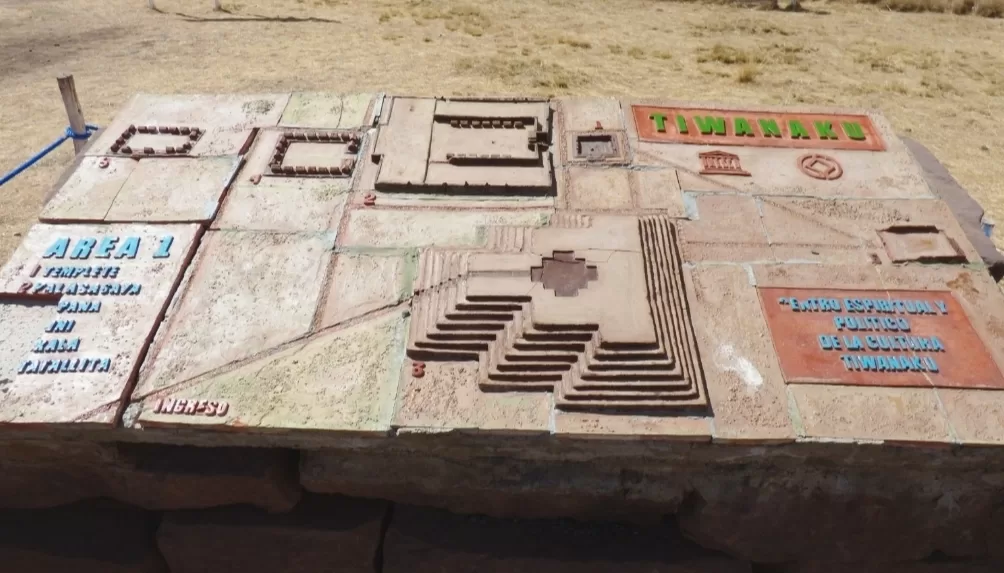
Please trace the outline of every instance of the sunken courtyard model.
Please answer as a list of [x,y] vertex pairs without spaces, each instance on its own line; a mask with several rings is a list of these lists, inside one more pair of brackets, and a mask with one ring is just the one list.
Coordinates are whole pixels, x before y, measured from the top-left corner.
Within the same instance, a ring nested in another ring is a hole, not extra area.
[[[879,112],[603,98],[469,98],[297,93],[243,96],[137,96],[93,141],[61,181],[0,277],[0,453],[8,467],[0,481],[0,506],[39,507],[104,496],[154,509],[201,508],[240,502],[286,512],[304,490],[439,506],[463,512],[525,517],[674,515],[692,540],[746,559],[773,562],[819,559],[909,561],[937,552],[979,560],[991,555],[986,531],[1002,528],[1004,465],[1004,297],[989,270],[1000,268],[991,242],[932,178],[917,146],[900,139]],[[882,528],[911,530],[911,541],[875,548],[865,512]],[[814,526],[843,535],[841,545],[801,532]],[[825,517],[843,511],[862,529],[845,531]]]

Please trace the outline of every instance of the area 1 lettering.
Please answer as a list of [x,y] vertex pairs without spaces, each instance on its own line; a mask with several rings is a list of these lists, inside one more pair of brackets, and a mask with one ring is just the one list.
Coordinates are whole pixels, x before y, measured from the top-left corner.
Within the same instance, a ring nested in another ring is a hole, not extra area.
[[117,278],[122,267],[116,266],[49,266],[44,269],[43,277],[50,278]]
[[168,258],[170,255],[170,250],[174,240],[173,236],[168,235],[161,238],[159,247],[158,247],[157,251],[153,254],[153,258]]
[[[93,259],[96,264],[69,264],[35,265],[29,277],[40,282],[24,282],[18,291],[25,294],[60,295],[55,310],[60,314],[93,314],[101,312],[104,301],[80,299],[75,297],[137,296],[142,293],[142,285],[137,283],[108,281],[119,277],[123,267],[113,261],[135,260],[143,243],[139,236],[124,236],[107,235],[102,237],[55,238],[42,255],[42,259],[59,260],[67,259],[80,260]],[[79,353],[84,342],[79,336],[65,337],[76,330],[77,320],[59,318],[46,325],[43,336],[36,340],[31,348],[34,357],[23,360],[18,368],[18,374],[105,373],[111,372],[112,359],[96,357],[47,358],[38,355]],[[161,235],[152,254],[153,260],[170,258],[174,235]],[[219,411],[219,406],[214,403],[213,412]],[[98,282],[93,279],[107,279]]]
[[109,296],[137,295],[141,293],[142,285],[134,283],[105,283],[101,284],[89,283],[36,283],[32,288],[32,294],[53,294],[76,295]]
[[87,259],[93,256],[97,258],[136,259],[140,245],[140,237],[128,237],[121,239],[116,236],[105,236],[100,242],[96,239],[91,237],[78,238],[75,243],[69,238],[65,237],[56,239],[44,253],[42,257],[48,259],[52,258],[61,259],[68,257],[72,259]]
[[102,301],[74,301],[60,300],[57,304],[57,313],[97,313],[101,311]]
[[18,374],[47,374],[70,373],[106,373],[111,370],[112,362],[110,358],[73,358],[69,359],[25,360],[19,365]]
[[65,352],[78,352],[80,345],[80,337],[69,339],[41,339],[36,341],[33,347],[33,352],[38,353]]
[[48,333],[65,333],[72,332],[76,324],[76,320],[55,320],[46,327],[45,332]]

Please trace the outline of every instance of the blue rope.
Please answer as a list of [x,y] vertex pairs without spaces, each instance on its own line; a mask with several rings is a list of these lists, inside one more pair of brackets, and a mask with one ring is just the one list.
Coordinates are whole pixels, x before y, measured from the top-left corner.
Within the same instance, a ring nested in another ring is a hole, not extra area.
[[99,129],[97,126],[86,124],[84,133],[78,133],[73,131],[71,127],[66,128],[63,135],[14,169],[0,178],[0,186],[1,186],[40,160],[68,139],[81,140],[86,140],[95,131]]

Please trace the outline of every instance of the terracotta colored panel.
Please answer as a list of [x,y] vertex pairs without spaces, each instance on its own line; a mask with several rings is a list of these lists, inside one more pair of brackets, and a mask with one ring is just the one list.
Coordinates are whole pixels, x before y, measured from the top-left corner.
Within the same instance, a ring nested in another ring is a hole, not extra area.
[[[649,142],[768,147],[885,151],[885,145],[869,117],[864,115],[804,114],[734,110],[721,110],[643,106],[631,106],[640,140]],[[777,128],[775,136],[768,132],[772,128]]]
[[759,288],[760,298],[786,381],[790,383],[820,383],[877,386],[904,386],[958,388],[1004,388],[1004,377],[958,302],[950,291],[902,290],[867,290]]

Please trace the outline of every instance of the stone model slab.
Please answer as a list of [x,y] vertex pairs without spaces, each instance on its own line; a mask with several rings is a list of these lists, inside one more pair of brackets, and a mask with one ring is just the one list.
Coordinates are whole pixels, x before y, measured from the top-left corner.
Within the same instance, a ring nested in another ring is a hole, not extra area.
[[191,96],[185,97],[142,95],[134,97],[88,149],[76,172],[65,182],[42,211],[40,219],[49,222],[208,222],[215,217],[225,190],[233,177],[254,129],[277,125],[290,98],[289,94],[252,96]]
[[40,224],[31,229],[22,245],[0,274],[0,310],[3,314],[2,367],[6,387],[0,400],[0,420],[9,425],[54,425],[80,423],[112,426],[116,421],[148,345],[194,249],[199,231],[196,225],[83,225],[59,226]]
[[526,233],[524,247],[485,253],[432,249],[421,252],[412,310],[408,356],[419,361],[479,361],[478,384],[485,391],[554,391],[557,407],[567,410],[676,409],[707,406],[686,300],[683,294],[683,277],[674,228],[667,218],[657,216],[645,218],[605,217],[580,228],[502,229],[498,232]]
[[[720,439],[774,443],[816,433],[790,417],[790,401],[810,406],[810,392],[841,392],[847,383],[890,388],[904,385],[891,370],[813,377],[816,349],[838,312],[792,329],[773,325],[760,302],[772,288],[813,288],[826,269],[853,269],[843,289],[886,289],[884,282],[864,280],[870,271],[909,272],[913,265],[939,265],[969,272],[980,260],[946,205],[934,198],[911,156],[880,115],[856,110],[773,109],[729,110],[716,105],[601,99],[537,101],[377,97],[369,107],[373,127],[344,128],[333,119],[260,130],[209,242],[137,385],[134,422],[145,427],[190,425],[258,431],[315,430],[378,434],[408,427],[581,435],[661,435],[692,440]],[[963,347],[978,352],[985,375],[976,381],[956,370],[939,372],[939,384],[900,359],[917,386],[994,388],[1001,373],[982,313],[962,302],[952,313],[961,328],[936,338],[955,361]],[[361,156],[348,172],[311,172],[310,163],[334,165],[354,143]],[[803,354],[793,362],[811,374],[792,376],[779,336],[786,331]],[[299,307],[282,310],[282,288],[299,279]],[[226,326],[225,316],[273,317],[252,328]],[[904,419],[889,438],[918,438]],[[294,262],[310,252],[311,270],[305,282]],[[335,239],[329,248],[306,247],[319,232]],[[763,285],[757,277],[766,270],[793,278]],[[228,403],[227,412],[192,417],[212,403]],[[226,278],[236,298],[213,294]],[[200,337],[195,324],[220,324]],[[311,146],[296,152],[288,140]],[[268,402],[255,397],[273,387]],[[550,204],[526,196],[550,195]]]
[[[459,432],[489,435],[553,435],[563,439],[644,437],[701,442],[779,444],[801,440],[999,443],[1004,437],[993,417],[1002,387],[1002,297],[949,207],[933,193],[914,157],[881,114],[869,110],[724,106],[711,103],[604,98],[473,98],[300,93],[265,96],[139,96],[130,103],[62,184],[41,217],[78,238],[73,223],[87,222],[87,234],[135,222],[145,249],[176,222],[193,223],[175,234],[172,258],[148,273],[173,285],[144,308],[128,373],[65,393],[69,407],[52,406],[28,384],[34,375],[12,375],[11,414],[46,423],[94,419],[113,424],[128,392],[121,424],[151,439],[180,442],[327,445],[360,436],[374,439]],[[16,257],[3,303],[4,324],[32,324],[31,329],[10,329],[18,350],[35,341],[28,333],[46,326],[53,295],[17,293],[46,243]],[[23,363],[16,350],[3,366],[16,372]],[[175,265],[181,252],[197,252],[189,263]]]

